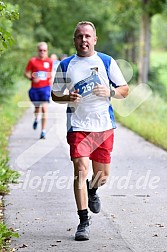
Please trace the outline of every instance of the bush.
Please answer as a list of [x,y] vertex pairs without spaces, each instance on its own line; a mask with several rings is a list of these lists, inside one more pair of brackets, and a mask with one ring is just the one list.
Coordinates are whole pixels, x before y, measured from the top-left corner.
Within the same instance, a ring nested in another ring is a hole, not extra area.
[[0,162],[0,195],[3,195],[9,192],[8,184],[11,183],[17,183],[17,179],[19,178],[19,173],[16,171],[10,169],[8,159],[2,159],[1,157]]
[[160,76],[161,74],[166,72],[166,66],[162,64],[157,66],[152,66],[149,73],[149,81],[148,83],[152,90],[155,94],[159,94],[163,99],[166,99],[167,95],[167,87],[166,87],[164,82],[161,80]]
[[13,237],[17,237],[18,239],[19,235],[17,232],[13,232],[15,231],[11,228],[7,228],[1,221],[0,223],[0,251],[4,251],[2,249],[8,248],[7,247],[7,242]]
[[[162,74],[163,76],[166,71],[166,65],[160,64],[159,65],[153,66],[150,67],[150,69],[148,77],[148,83],[147,83],[150,87],[155,95],[159,95],[161,98],[166,99],[167,95],[167,86],[164,84],[166,83],[161,77]],[[133,70],[133,76],[131,80],[130,81],[129,85],[136,83],[138,83],[138,70],[137,65],[131,63]]]
[[21,73],[21,65],[19,63],[18,65],[15,57],[12,57],[13,55],[6,53],[0,59],[0,94],[1,102],[2,102],[8,98],[13,92],[13,89],[15,85],[16,81],[20,75],[21,74],[23,75],[23,73]]

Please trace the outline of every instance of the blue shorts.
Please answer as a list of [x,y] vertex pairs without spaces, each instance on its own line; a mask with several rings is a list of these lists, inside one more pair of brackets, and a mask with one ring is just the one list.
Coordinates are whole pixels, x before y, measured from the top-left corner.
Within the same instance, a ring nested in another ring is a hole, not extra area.
[[37,88],[31,88],[29,91],[29,97],[32,102],[35,106],[39,106],[41,103],[45,102],[49,102],[50,98],[51,88],[50,86],[45,86],[47,87]]

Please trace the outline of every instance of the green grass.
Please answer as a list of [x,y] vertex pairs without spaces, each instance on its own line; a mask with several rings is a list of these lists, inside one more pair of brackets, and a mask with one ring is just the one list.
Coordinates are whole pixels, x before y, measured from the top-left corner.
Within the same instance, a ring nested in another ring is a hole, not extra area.
[[[1,120],[0,135],[0,195],[2,195],[9,192],[8,185],[8,183],[15,182],[16,182],[16,178],[18,177],[18,172],[14,171],[11,170],[9,166],[8,147],[8,141],[14,125],[21,116],[23,113],[25,109],[18,106],[18,102],[21,100],[25,99],[26,95],[27,89],[25,82],[19,81],[15,88],[16,89],[9,91],[6,100],[3,97],[3,101],[0,106],[0,116]],[[10,99],[7,98],[10,97]]]
[[8,183],[9,184],[10,183],[17,183],[19,177],[19,173],[18,172],[11,169],[10,169],[8,157],[4,158],[0,158],[0,194],[1,196],[5,194],[9,193]]
[[5,98],[0,98],[1,100],[3,99],[4,100],[0,105],[0,116],[1,120],[0,135],[0,144],[1,148],[0,151],[1,157],[6,157],[7,153],[8,140],[11,133],[14,125],[24,112],[24,108],[20,108],[18,105],[18,103],[20,100],[24,100],[27,95],[27,87],[25,83],[26,82],[19,81],[15,88],[15,89],[10,92],[11,93],[7,92],[7,94]]
[[[18,172],[11,169],[9,163],[8,143],[9,137],[12,132],[13,126],[22,115],[25,109],[23,108],[18,107],[18,102],[25,99],[27,91],[27,87],[25,83],[25,81],[19,81],[14,90],[8,91],[5,92],[6,97],[1,97],[0,114],[1,121],[0,134],[0,195],[3,196],[3,195],[8,193],[9,191],[9,183],[17,183],[17,180],[19,176]],[[3,223],[3,216],[0,220],[0,251],[8,251],[8,241],[9,243],[11,237],[18,237],[18,233],[16,232],[11,228],[6,227],[5,223]],[[3,203],[0,201],[2,205],[0,206],[2,210],[3,208]]]
[[158,50],[160,51],[156,50],[158,51],[152,51],[151,54],[151,58],[150,56],[151,60],[151,64],[152,66],[156,66],[160,64],[166,64],[167,62],[167,53],[166,51]]
[[116,119],[123,125],[132,130],[149,141],[158,146],[159,146],[164,149],[167,150],[167,126],[166,128],[167,122],[167,103],[158,96],[152,95],[142,104],[134,111],[129,115],[125,117],[123,117],[116,113]]
[[10,240],[13,236],[14,237],[18,238],[19,236],[17,232],[13,232],[15,231],[11,228],[7,228],[6,225],[1,222],[0,223],[0,251],[8,251],[8,242],[10,242]]
[[[117,121],[118,121],[123,125],[135,132],[147,140],[160,147],[167,150],[167,102],[166,95],[161,94],[163,93],[156,94],[156,92],[152,92],[154,93],[143,103],[135,110],[126,117],[120,116],[120,113],[115,113]],[[167,84],[167,73],[166,69],[167,61],[167,52],[159,51],[155,51],[151,53],[151,66],[159,69],[157,73],[154,74],[158,75],[155,77],[160,81],[155,85],[160,85],[164,86],[166,92]],[[124,109],[120,103],[120,109]]]

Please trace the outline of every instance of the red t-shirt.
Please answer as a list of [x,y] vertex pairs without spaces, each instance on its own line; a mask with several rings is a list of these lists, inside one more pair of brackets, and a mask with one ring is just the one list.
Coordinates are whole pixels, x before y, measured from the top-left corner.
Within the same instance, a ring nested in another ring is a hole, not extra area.
[[[32,75],[32,87],[35,88],[39,88],[49,86],[51,85],[51,76],[53,67],[53,63],[51,59],[50,58],[46,58],[43,60],[39,59],[41,58],[34,57],[30,59],[26,67],[26,71],[30,71]],[[38,77],[40,79],[39,82],[33,82],[33,77]]]

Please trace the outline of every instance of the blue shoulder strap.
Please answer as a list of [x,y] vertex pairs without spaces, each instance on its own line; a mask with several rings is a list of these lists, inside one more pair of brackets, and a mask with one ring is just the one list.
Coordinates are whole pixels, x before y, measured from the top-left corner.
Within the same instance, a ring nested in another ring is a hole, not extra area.
[[97,54],[101,59],[102,60],[105,67],[108,78],[110,83],[111,83],[111,81],[109,77],[109,67],[111,63],[111,58],[112,60],[111,56],[105,54],[100,52],[97,52]]
[[117,85],[113,82],[111,80],[109,76],[109,68],[111,63],[112,57],[106,54],[99,52],[97,52],[97,54],[101,59],[102,60],[105,67],[109,82],[109,84],[115,87],[117,87]]
[[60,63],[61,68],[63,73],[66,73],[67,71],[68,66],[70,62],[75,56],[76,55],[73,55],[65,59],[61,62]]
[[[57,69],[57,73],[60,72],[62,73],[62,77],[58,77],[57,80],[58,78],[58,82],[63,84],[61,90],[63,93],[66,88],[66,85],[64,83],[68,82],[67,77],[66,75],[68,66],[70,62],[75,56],[76,55],[73,55],[69,57],[64,59],[64,60],[61,61]],[[63,78],[64,80],[64,81],[60,79]]]

